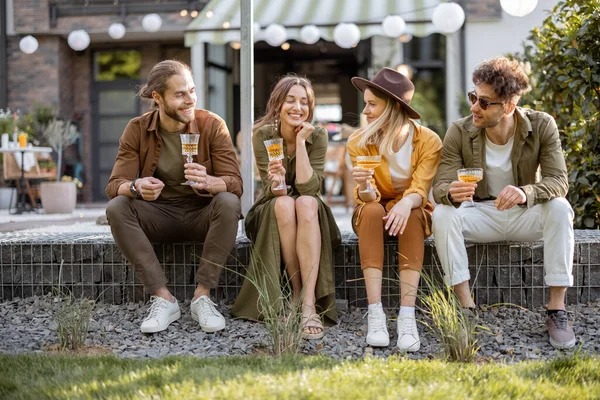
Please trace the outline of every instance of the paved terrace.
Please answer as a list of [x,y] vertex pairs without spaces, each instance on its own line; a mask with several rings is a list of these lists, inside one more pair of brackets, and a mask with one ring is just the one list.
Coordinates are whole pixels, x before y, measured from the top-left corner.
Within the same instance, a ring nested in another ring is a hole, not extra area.
[[[26,214],[14,217],[6,212],[0,213],[0,294],[0,301],[48,293],[61,282],[77,294],[114,304],[146,301],[149,297],[116,246],[107,225],[96,225],[96,219],[105,213],[102,207],[78,209],[71,215]],[[547,300],[548,292],[543,283],[543,242],[517,243],[468,244],[468,249],[474,293],[478,304],[510,303],[530,308],[541,307]],[[340,303],[362,307],[366,305],[366,293],[359,264],[357,238],[351,231],[349,212],[343,207],[332,207],[344,238],[342,245],[334,250],[336,296]],[[568,291],[568,304],[586,303],[600,299],[600,230],[577,231],[573,273],[576,285]],[[195,287],[193,276],[202,247],[201,243],[177,243],[170,245],[156,245],[155,249],[164,267],[174,295],[179,299],[191,298]],[[217,300],[226,303],[232,302],[240,289],[250,252],[250,243],[239,230],[237,243],[221,276],[220,286],[216,293]],[[394,307],[398,306],[397,244],[389,241],[386,246],[383,293],[385,306]],[[440,277],[440,268],[432,240],[426,240],[424,270],[436,277]]]

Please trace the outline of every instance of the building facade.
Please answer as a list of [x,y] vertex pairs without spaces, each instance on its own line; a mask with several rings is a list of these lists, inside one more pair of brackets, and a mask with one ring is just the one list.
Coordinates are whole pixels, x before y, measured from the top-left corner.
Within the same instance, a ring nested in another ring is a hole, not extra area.
[[[67,167],[79,166],[85,183],[80,195],[82,202],[107,201],[104,191],[117,151],[119,138],[127,122],[148,109],[148,104],[139,100],[136,93],[154,64],[164,59],[175,58],[194,65],[193,49],[184,44],[185,31],[194,19],[192,12],[206,12],[207,0],[71,0],[7,0],[2,2],[4,18],[0,40],[0,107],[27,112],[38,106],[51,106],[59,117],[76,121],[82,133],[81,141],[66,150]],[[356,48],[340,49],[333,42],[322,40],[312,46],[290,40],[291,49],[272,48],[262,40],[255,44],[255,116],[262,114],[272,84],[278,76],[288,72],[303,73],[314,80],[318,103],[340,109],[338,121],[357,125],[363,100],[350,83],[350,77],[357,75],[369,77],[381,66],[396,67],[401,64],[409,65],[419,92],[423,93],[422,103],[437,108],[430,122],[442,135],[448,122],[459,116],[456,96],[469,90],[471,69],[481,60],[517,50],[531,28],[540,24],[546,14],[542,10],[553,7],[557,0],[544,1],[532,15],[517,20],[501,11],[499,0],[465,0],[460,2],[466,11],[466,24],[460,32],[447,37],[436,33],[403,43],[380,35],[360,41]],[[226,43],[202,43],[202,76],[195,76],[198,86],[204,88],[199,104],[217,113],[225,119],[234,138],[239,128],[239,50]],[[83,51],[73,51],[67,43],[67,36],[75,29],[82,29],[89,33],[91,44]],[[151,12],[157,12],[163,20],[159,32],[149,33],[142,28],[142,17]],[[29,55],[19,50],[19,40],[26,35],[33,35],[39,42],[39,50]],[[108,26],[116,22],[123,23],[128,31],[122,39],[114,40],[107,33]],[[413,0],[414,8],[420,1]]]

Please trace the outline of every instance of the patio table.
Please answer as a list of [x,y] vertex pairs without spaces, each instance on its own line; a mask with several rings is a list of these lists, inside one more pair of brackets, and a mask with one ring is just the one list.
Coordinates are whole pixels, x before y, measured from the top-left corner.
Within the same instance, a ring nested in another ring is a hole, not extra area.
[[0,147],[0,153],[14,153],[21,152],[21,178],[19,183],[20,189],[20,196],[17,200],[17,207],[14,214],[21,214],[25,212],[33,211],[33,208],[27,209],[26,205],[25,182],[24,171],[25,155],[26,152],[41,153],[50,153],[53,149],[49,147],[38,147],[35,146],[31,147],[18,147],[4,148]]

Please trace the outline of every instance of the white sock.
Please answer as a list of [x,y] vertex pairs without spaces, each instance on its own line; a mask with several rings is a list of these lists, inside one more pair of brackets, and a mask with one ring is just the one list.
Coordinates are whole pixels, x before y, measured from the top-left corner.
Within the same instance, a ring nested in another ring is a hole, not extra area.
[[383,303],[379,302],[374,304],[369,304],[368,306],[368,310],[378,309],[382,309],[382,304]]
[[402,316],[414,316],[415,314],[415,307],[413,307],[401,306],[400,308],[399,315]]

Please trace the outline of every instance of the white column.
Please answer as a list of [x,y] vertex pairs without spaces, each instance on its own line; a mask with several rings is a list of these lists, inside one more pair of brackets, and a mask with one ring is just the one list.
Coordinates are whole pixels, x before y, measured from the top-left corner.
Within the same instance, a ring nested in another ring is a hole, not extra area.
[[460,32],[457,32],[450,35],[446,35],[446,125],[448,126],[454,121],[461,118],[459,107],[459,98],[463,94],[461,90],[461,66],[460,43]]
[[241,28],[240,71],[240,123],[242,139],[241,160],[241,166],[244,192],[242,199],[242,212],[245,216],[254,202],[254,162],[252,146],[252,134],[254,102],[254,46],[253,9],[253,0],[243,0],[241,4],[240,16]]
[[207,93],[205,61],[205,42],[198,42],[191,47],[191,65],[194,82],[196,86],[197,99],[196,106],[197,109],[206,109],[206,97]]

